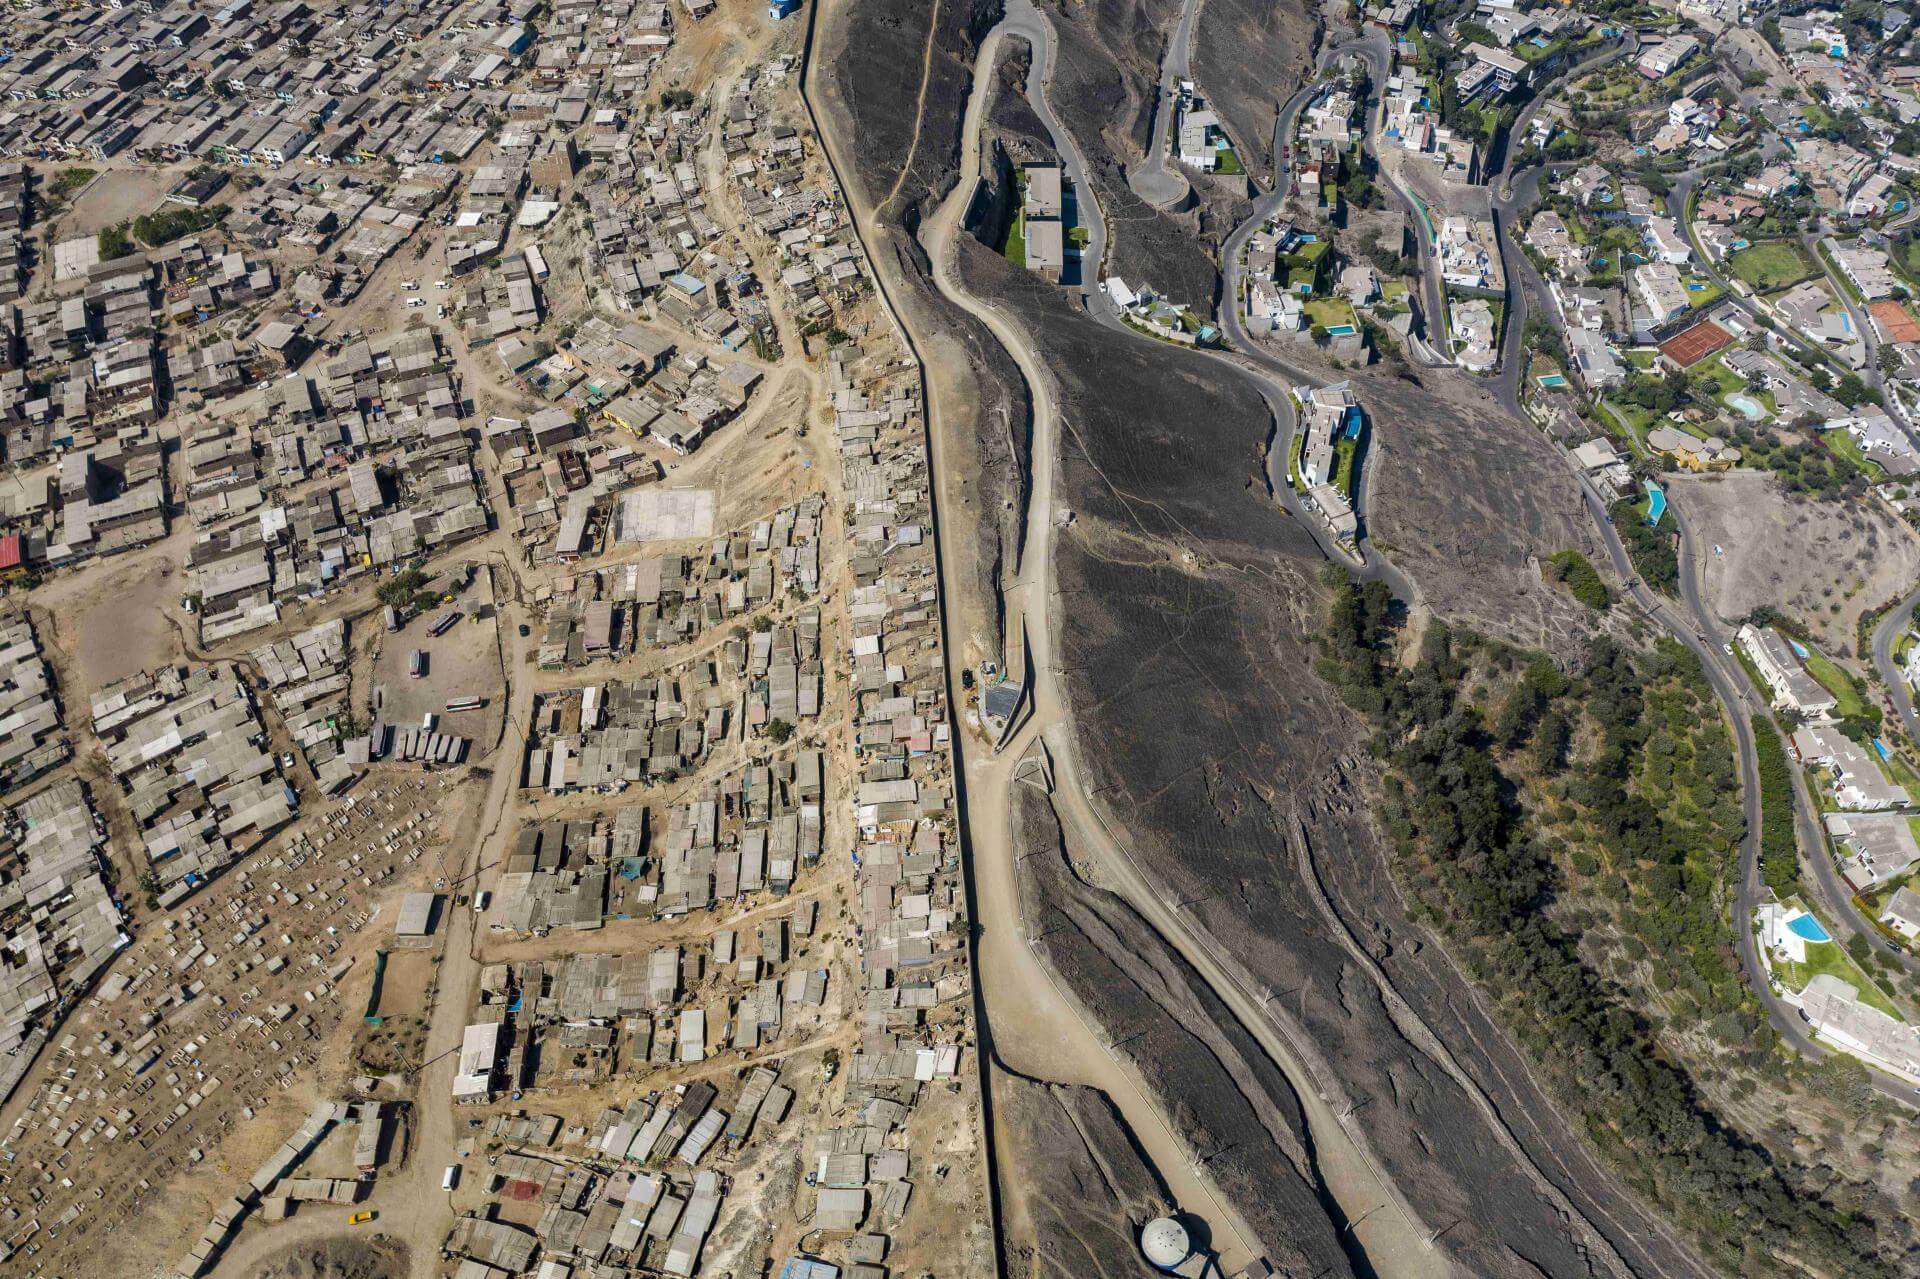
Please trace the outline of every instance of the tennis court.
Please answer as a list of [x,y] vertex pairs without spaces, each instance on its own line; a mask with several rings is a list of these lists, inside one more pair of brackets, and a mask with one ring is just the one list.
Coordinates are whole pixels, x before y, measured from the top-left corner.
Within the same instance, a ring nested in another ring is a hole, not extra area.
[[1661,343],[1659,347],[1662,354],[1682,369],[1689,368],[1733,342],[1732,334],[1710,319],[1695,325]]

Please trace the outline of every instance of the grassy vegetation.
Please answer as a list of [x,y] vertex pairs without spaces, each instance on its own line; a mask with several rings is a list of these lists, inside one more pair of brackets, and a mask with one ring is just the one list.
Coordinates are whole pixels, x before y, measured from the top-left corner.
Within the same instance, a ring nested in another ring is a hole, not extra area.
[[1850,463],[1864,473],[1870,482],[1878,482],[1886,477],[1886,473],[1879,463],[1865,454],[1858,441],[1846,429],[1834,429],[1822,433],[1820,438],[1830,452]]
[[1357,326],[1358,322],[1354,310],[1344,298],[1328,297],[1315,297],[1304,301],[1303,310],[1309,325],[1321,325],[1329,328],[1341,325]]
[[1678,564],[1674,537],[1666,529],[1653,527],[1646,523],[1650,505],[1645,497],[1638,499],[1621,499],[1610,508],[1616,530],[1636,570],[1644,581],[1655,590],[1670,594],[1678,587]]
[[98,172],[94,169],[82,167],[69,167],[59,171],[49,182],[49,192],[55,199],[64,199],[85,185],[95,177]]
[[1009,225],[1006,237],[999,247],[1000,253],[1011,263],[1017,267],[1025,268],[1024,211],[1023,205],[1016,208],[1015,216]]
[[1759,243],[1730,255],[1727,263],[1733,275],[1762,293],[1785,288],[1811,275],[1815,269],[1814,264],[1808,260],[1798,244],[1790,240],[1778,240]]
[[143,243],[150,247],[157,247],[216,225],[226,216],[228,209],[224,206],[189,207],[180,205],[167,205],[160,209],[136,218],[132,224],[133,234]]
[[1867,702],[1856,680],[1824,654],[1809,646],[1805,664],[1810,674],[1836,698],[1835,717],[1844,719],[1867,714]]
[[1751,1069],[1769,1061],[1775,1036],[1740,978],[1726,932],[1725,908],[1742,820],[1736,770],[1726,731],[1697,662],[1671,641],[1642,658],[1602,638],[1570,675],[1549,660],[1428,622],[1411,665],[1402,653],[1393,601],[1382,583],[1340,589],[1331,608],[1315,670],[1371,723],[1384,770],[1378,813],[1412,908],[1444,934],[1465,972],[1491,992],[1507,1027],[1601,1151],[1639,1190],[1690,1231],[1710,1263],[1730,1273],[1771,1273],[1788,1254],[1816,1268],[1890,1277],[1902,1219],[1898,1207],[1878,1195],[1838,1208],[1816,1189],[1831,1175],[1799,1162],[1789,1143],[1733,1131],[1689,1073],[1701,1054]]
[[1766,716],[1756,713],[1751,716],[1751,729],[1755,739],[1762,804],[1761,869],[1763,880],[1782,900],[1799,885],[1798,853],[1794,822],[1791,766],[1772,722]]
[[1566,587],[1576,600],[1597,611],[1603,611],[1611,606],[1611,594],[1604,581],[1589,560],[1578,550],[1566,549],[1555,553],[1548,561],[1548,573],[1551,579]]
[[135,246],[127,231],[127,226],[125,222],[102,228],[96,235],[97,246],[100,257],[104,262],[125,256],[135,251]]
[[1244,175],[1246,171],[1244,165],[1232,149],[1222,148],[1216,152],[1216,173],[1229,176]]
[[1343,436],[1334,443],[1334,470],[1331,483],[1351,501],[1354,499],[1357,479],[1356,463],[1359,451],[1359,439]]
[[1829,974],[1855,987],[1858,991],[1862,1002],[1899,1020],[1901,1014],[1886,994],[1852,959],[1837,940],[1823,943],[1807,942],[1805,963],[1775,960],[1772,967],[1781,982],[1796,993],[1803,991],[1810,980],[1816,975]]
[[1624,437],[1632,452],[1640,456],[1649,456],[1649,451],[1646,442],[1646,433],[1661,420],[1653,411],[1641,406],[1609,399],[1600,400],[1600,404],[1619,429],[1615,432]]

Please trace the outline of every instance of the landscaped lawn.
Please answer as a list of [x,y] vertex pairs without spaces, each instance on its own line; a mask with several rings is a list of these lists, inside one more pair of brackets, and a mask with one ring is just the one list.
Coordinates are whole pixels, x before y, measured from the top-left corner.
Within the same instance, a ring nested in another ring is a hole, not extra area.
[[1885,476],[1884,470],[1877,462],[1867,457],[1859,444],[1846,429],[1835,429],[1822,432],[1820,437],[1823,443],[1835,454],[1851,462],[1862,470],[1870,480],[1876,482]]
[[1719,285],[1704,277],[1690,278],[1685,281],[1690,309],[1699,310],[1716,302],[1724,295],[1724,291]]
[[1023,209],[1018,209],[1010,226],[1007,237],[1000,247],[1001,254],[1014,265],[1025,268],[1024,219]]
[[1854,679],[1828,657],[1810,646],[1805,662],[1810,674],[1837,699],[1834,715],[1843,718],[1866,713],[1866,704]]
[[1358,325],[1352,306],[1344,298],[1322,297],[1308,299],[1302,306],[1309,325],[1319,324],[1330,328],[1341,325]]
[[1234,151],[1230,149],[1221,149],[1216,152],[1216,165],[1215,172],[1222,175],[1243,175],[1246,170]]
[[1630,433],[1635,451],[1644,455],[1646,451],[1644,441],[1645,434],[1657,423],[1658,418],[1652,411],[1637,405],[1605,399],[1601,403]]
[[1344,436],[1335,442],[1335,463],[1332,484],[1351,501],[1354,497],[1355,467],[1359,444],[1357,439]]
[[1728,259],[1728,265],[1735,276],[1761,292],[1769,292],[1789,286],[1813,273],[1815,268],[1796,243],[1790,240],[1777,240],[1759,243],[1735,253]]
[[1822,943],[1809,942],[1806,946],[1807,962],[1803,964],[1774,960],[1774,970],[1784,985],[1796,992],[1803,991],[1813,977],[1822,973],[1829,973],[1855,987],[1862,1002],[1900,1020],[1900,1014],[1886,994],[1861,971],[1838,941]]

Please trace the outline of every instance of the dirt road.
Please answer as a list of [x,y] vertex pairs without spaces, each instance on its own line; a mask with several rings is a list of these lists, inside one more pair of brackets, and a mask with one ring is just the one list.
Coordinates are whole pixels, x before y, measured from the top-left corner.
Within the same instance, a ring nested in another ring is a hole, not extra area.
[[[1068,703],[1054,663],[1052,546],[1055,524],[1054,476],[1061,424],[1052,386],[1029,337],[992,305],[970,295],[959,281],[953,258],[964,212],[978,181],[980,120],[993,77],[977,71],[963,126],[961,179],[922,232],[941,294],[985,325],[1019,365],[1034,402],[1034,443],[1025,553],[1004,592],[1008,636],[1023,635],[1033,660],[1027,676],[1034,709],[1015,739],[995,754],[970,741],[964,751],[978,918],[977,966],[995,1047],[1008,1066],[1039,1078],[1090,1084],[1107,1091],[1182,1206],[1212,1218],[1222,1266],[1231,1271],[1261,1245],[1237,1213],[1194,1168],[1193,1154],[1172,1132],[1139,1080],[1123,1067],[1033,950],[1020,914],[1011,837],[1010,791],[1015,770],[1030,748],[1043,739],[1057,769],[1054,801],[1074,847],[1095,857],[1123,886],[1122,894],[1207,980],[1292,1082],[1306,1113],[1322,1175],[1380,1275],[1451,1275],[1452,1267],[1428,1241],[1428,1232],[1370,1162],[1263,1009],[1235,983],[1114,843],[1089,805],[1074,763],[1075,745]],[[936,401],[933,468],[936,476],[954,475]],[[977,67],[992,67],[999,32],[983,43]],[[938,532],[944,544],[958,537],[942,514]]]

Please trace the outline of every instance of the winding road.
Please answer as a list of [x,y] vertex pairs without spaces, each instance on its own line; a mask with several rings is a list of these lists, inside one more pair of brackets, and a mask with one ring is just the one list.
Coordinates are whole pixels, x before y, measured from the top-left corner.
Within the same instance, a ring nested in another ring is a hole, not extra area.
[[1894,656],[1894,647],[1914,615],[1916,605],[1920,603],[1920,590],[1916,590],[1890,608],[1877,624],[1872,636],[1872,658],[1878,674],[1890,697],[1910,740],[1920,745],[1920,714],[1916,713],[1912,693]]
[[[1750,720],[1753,714],[1770,715],[1771,711],[1726,649],[1733,632],[1707,605],[1701,591],[1699,560],[1685,514],[1676,503],[1668,505],[1678,532],[1682,614],[1642,583],[1607,515],[1607,504],[1565,452],[1561,453],[1584,491],[1584,504],[1616,572],[1638,607],[1698,657],[1734,734],[1742,787],[1746,831],[1741,844],[1730,923],[1746,980],[1778,1033],[1802,1055],[1818,1061],[1831,1051],[1814,1039],[1798,1010],[1774,993],[1750,921],[1768,892],[1760,876],[1761,800],[1757,751]],[[1513,178],[1508,194],[1496,203],[1500,247],[1509,282],[1508,359],[1491,385],[1503,408],[1523,421],[1531,421],[1520,400],[1519,369],[1512,350],[1534,304],[1545,305],[1546,287],[1529,259],[1513,245],[1509,224],[1537,197],[1538,169],[1531,169]],[[1810,869],[1825,921],[1845,936],[1863,935],[1879,950],[1911,960],[1859,920],[1827,848],[1814,802],[1796,768],[1794,814],[1803,867]],[[1920,1098],[1920,1089],[1874,1070],[1869,1077],[1879,1093],[1913,1107]],[[1678,183],[1669,199],[1678,201],[1684,218],[1685,194]]]
[[[1111,873],[1121,895],[1203,979],[1291,1083],[1307,1117],[1318,1173],[1381,1274],[1441,1277],[1454,1272],[1390,1181],[1376,1173],[1358,1124],[1338,1113],[1257,995],[1239,980],[1147,879],[1091,807],[1078,772],[1070,708],[1055,661],[1052,549],[1057,508],[1054,485],[1062,424],[1050,381],[1030,337],[992,303],[973,297],[958,277],[956,253],[966,211],[979,184],[980,122],[994,79],[977,72],[965,116],[960,181],[920,232],[939,292],[985,326],[1016,361],[1032,395],[1034,409],[1031,490],[1022,555],[1003,588],[1007,635],[1023,637],[1032,710],[1012,740],[991,752],[971,740],[961,745],[975,890],[977,980],[982,984],[995,1050],[1012,1067],[1045,1079],[1093,1084],[1107,1091],[1179,1201],[1229,1230],[1215,1235],[1227,1271],[1261,1254],[1260,1241],[1193,1163],[1194,1154],[1175,1138],[1143,1083],[1113,1050],[1039,954],[1021,913],[1012,836],[1015,775],[1042,749],[1054,775],[1051,798],[1070,846]],[[977,67],[991,68],[1002,37],[1017,34],[1035,47],[1028,92],[1044,87],[1053,54],[1051,27],[1018,0],[982,47]],[[1089,279],[1081,290],[1089,313],[1130,334]],[[955,475],[936,404],[932,462],[935,475]],[[1056,145],[1071,175],[1085,172],[1070,135],[1056,131]],[[936,533],[949,546],[964,534],[948,526],[945,503],[937,506]],[[1082,210],[1098,225],[1089,187],[1080,187]],[[1031,105],[1044,122],[1052,119],[1042,100]],[[949,652],[960,652],[957,637],[949,636]]]
[[[1145,161],[1127,174],[1129,188],[1148,204],[1160,209],[1171,208],[1184,200],[1190,192],[1191,186],[1171,156],[1170,136],[1179,80],[1189,78],[1192,33],[1202,0],[1185,0],[1162,57],[1151,139]],[[1055,128],[1054,137],[1059,138],[1066,136]]]

